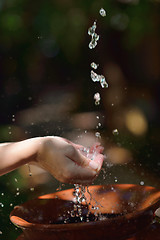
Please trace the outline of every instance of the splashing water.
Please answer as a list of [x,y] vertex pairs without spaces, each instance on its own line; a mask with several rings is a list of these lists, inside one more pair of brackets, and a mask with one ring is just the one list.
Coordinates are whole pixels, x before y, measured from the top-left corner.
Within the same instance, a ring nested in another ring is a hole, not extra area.
[[91,78],[93,82],[100,82],[102,88],[108,88],[108,83],[106,81],[104,76],[103,75],[99,75],[92,70],[91,71]]
[[99,14],[103,17],[107,16],[106,15],[106,12],[102,7],[99,12]]
[[92,49],[96,47],[97,46],[97,42],[99,39],[99,35],[95,32],[97,25],[96,26],[96,22],[95,20],[92,26],[92,28],[91,26],[88,30],[88,35],[92,36],[91,37],[91,40],[89,44],[89,48]]

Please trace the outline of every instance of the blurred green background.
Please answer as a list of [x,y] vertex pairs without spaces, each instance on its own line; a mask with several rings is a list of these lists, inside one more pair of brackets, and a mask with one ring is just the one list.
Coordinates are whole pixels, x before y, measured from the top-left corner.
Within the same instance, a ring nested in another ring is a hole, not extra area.
[[[94,184],[104,184],[116,182],[146,184],[158,187],[160,180],[160,150],[159,143],[160,125],[160,115],[159,111],[160,99],[160,0],[154,0],[75,0],[41,0],[37,1],[25,0],[0,0],[0,7],[0,137],[0,142],[17,141],[36,136],[56,135],[66,137],[73,141],[88,145],[95,141],[95,131],[100,131],[102,143],[105,147],[106,160],[102,172]],[[25,166],[0,178],[0,239],[14,240],[21,233],[9,222],[9,214],[14,206],[41,194],[53,192],[58,188],[59,183],[42,170],[31,167],[32,176],[29,176],[29,168]],[[93,83],[90,77],[90,64],[94,61],[100,65],[96,73],[105,75],[109,85],[109,89],[102,89],[99,83]],[[91,51],[88,47],[90,36],[86,33],[96,18],[97,22],[97,32],[100,36],[97,47]],[[95,106],[93,97],[96,92],[101,93],[101,102],[100,106]],[[103,18],[98,12],[102,6],[107,12],[107,16]],[[113,134],[113,129],[117,129],[118,134]],[[61,188],[72,187],[66,185]]]

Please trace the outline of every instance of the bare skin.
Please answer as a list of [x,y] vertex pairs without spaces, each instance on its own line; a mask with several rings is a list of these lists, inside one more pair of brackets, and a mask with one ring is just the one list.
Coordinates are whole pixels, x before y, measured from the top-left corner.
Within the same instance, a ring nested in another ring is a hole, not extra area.
[[[41,167],[47,171],[52,175],[58,180],[64,183],[76,183],[83,184],[91,183],[95,177],[99,174],[103,163],[104,157],[102,153],[104,148],[99,145],[101,144],[96,144],[90,148],[89,155],[88,159],[85,155],[82,150],[84,147],[80,145],[75,144],[66,139],[59,137],[36,137],[38,138],[33,138],[19,142],[11,143],[0,144],[0,176],[15,169],[25,164],[29,163],[34,164]],[[93,160],[90,159],[94,156]]]

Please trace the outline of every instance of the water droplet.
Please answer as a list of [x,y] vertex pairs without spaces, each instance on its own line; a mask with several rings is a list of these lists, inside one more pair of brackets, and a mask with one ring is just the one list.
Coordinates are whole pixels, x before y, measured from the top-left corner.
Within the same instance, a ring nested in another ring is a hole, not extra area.
[[142,181],[141,180],[140,185],[144,185],[144,181]]
[[101,100],[100,95],[99,93],[95,93],[94,95],[95,105],[99,105],[100,103],[100,98]]
[[93,63],[92,61],[91,66],[93,69],[97,69],[99,65],[100,64],[96,64],[94,61]]
[[18,191],[19,191],[19,188],[15,189]]
[[96,132],[95,135],[97,138],[101,138],[101,136],[99,132]]
[[27,164],[29,172],[29,176],[32,176],[31,168],[29,164]]
[[103,88],[108,88],[108,83],[106,81],[104,76],[103,75],[99,75],[99,80],[102,87]]
[[115,183],[116,182],[118,181],[118,180],[116,176],[114,178]]
[[14,182],[18,182],[17,178],[13,179],[16,181]]
[[99,75],[92,70],[91,71],[91,78],[93,82],[100,82],[100,83],[103,89],[104,88],[108,88],[108,83],[106,81],[104,76],[103,75]]
[[33,186],[32,188],[31,186],[30,191],[34,191],[35,190]]
[[10,203],[11,208],[13,205],[13,203]]
[[17,192],[16,194],[17,196],[20,195],[20,192]]
[[98,82],[99,80],[98,74],[96,73],[92,70],[91,73],[91,78],[93,82]]
[[4,196],[4,193],[1,193],[1,196]]
[[91,40],[89,44],[89,48],[92,49],[96,47],[97,45],[97,41],[99,40],[99,36],[96,32],[95,34],[96,26],[96,22],[94,22],[92,26],[92,28],[91,26],[88,30],[88,34],[91,35]]
[[4,207],[4,204],[2,203],[0,203],[0,206],[3,207]]
[[118,129],[115,129],[112,131],[113,135],[118,135],[119,133]]
[[95,32],[97,25],[96,27],[96,22],[95,20],[92,26],[92,28],[91,26],[88,30],[88,35],[89,35],[93,36]]
[[0,231],[0,235],[2,235],[2,231]]
[[106,12],[102,7],[99,12],[102,17],[105,17],[106,16]]

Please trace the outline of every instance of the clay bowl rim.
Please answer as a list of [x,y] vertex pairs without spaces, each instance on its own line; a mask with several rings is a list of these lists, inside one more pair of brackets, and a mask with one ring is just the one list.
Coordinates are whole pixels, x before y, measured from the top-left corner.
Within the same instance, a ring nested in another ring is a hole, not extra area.
[[[31,229],[39,230],[43,229],[43,231],[48,230],[48,228],[51,232],[51,230],[55,231],[64,230],[86,228],[93,227],[93,225],[99,226],[100,225],[104,225],[106,226],[116,222],[127,222],[131,220],[133,220],[141,216],[145,213],[151,211],[154,213],[157,208],[160,207],[160,189],[150,186],[143,186],[135,184],[108,184],[106,185],[98,185],[88,186],[91,188],[95,188],[95,187],[99,188],[108,187],[135,187],[137,186],[143,188],[148,188],[151,190],[157,190],[156,193],[159,193],[159,199],[158,197],[155,203],[154,200],[152,205],[152,202],[149,206],[137,211],[129,213],[124,214],[126,215],[119,216],[112,218],[107,218],[109,219],[88,222],[72,223],[52,224],[32,223],[27,221],[22,218],[15,216],[14,215],[15,210],[20,207],[24,205],[22,204],[14,207],[9,216],[12,223],[22,229],[30,228]],[[44,197],[50,198],[49,197],[49,196],[53,196],[61,192],[61,193],[66,192],[71,190],[73,188],[69,189],[40,196],[34,199],[33,200],[38,199],[44,199]],[[30,200],[26,202],[28,202],[33,201],[31,200]]]

